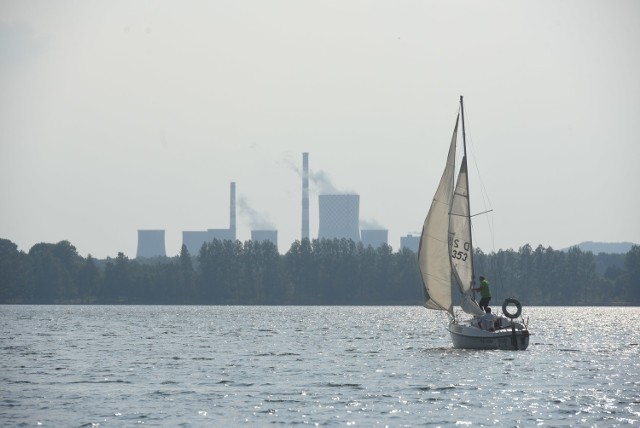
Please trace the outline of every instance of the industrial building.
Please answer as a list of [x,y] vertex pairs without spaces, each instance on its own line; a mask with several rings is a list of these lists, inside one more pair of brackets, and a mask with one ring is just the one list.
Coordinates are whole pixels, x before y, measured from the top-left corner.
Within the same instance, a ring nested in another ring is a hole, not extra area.
[[273,243],[277,248],[277,230],[251,230],[251,240],[256,242],[269,241]]
[[204,243],[209,241],[207,231],[182,231],[182,242],[183,244],[191,255],[197,255],[200,249]]
[[419,236],[414,236],[410,234],[406,235],[408,236],[402,237],[401,238],[400,245],[401,249],[407,248],[408,249],[416,253],[418,252],[421,237]]
[[319,228],[318,239],[339,239],[343,238],[350,239],[356,242],[360,242],[359,223],[359,195],[355,194],[325,194],[319,196]]
[[370,246],[376,248],[388,244],[388,230],[384,229],[364,229],[360,231],[361,235],[361,241],[364,247]]
[[138,241],[136,257],[137,258],[166,257],[165,242],[165,230],[138,230]]
[[235,235],[231,229],[209,229],[206,231],[183,231],[183,242],[190,254],[195,255],[199,253],[200,249],[204,243],[210,242],[215,239],[222,240],[234,240],[236,239]]
[[205,231],[183,231],[183,245],[185,245],[190,254],[195,255],[199,253],[200,249],[204,243],[209,242],[215,239],[224,240],[229,240],[236,241],[236,182],[230,182],[230,227],[227,229],[209,229]]
[[[356,242],[361,242],[365,246],[371,246],[377,248],[384,244],[388,245],[388,229],[364,229],[360,232],[359,213],[360,196],[356,194],[319,194],[318,199],[318,239],[350,239]],[[192,255],[197,255],[204,244],[215,239],[236,241],[237,237],[236,222],[236,182],[230,182],[229,228],[182,231],[182,243]],[[164,230],[138,230],[138,242],[137,257],[147,257],[166,256],[164,237]],[[301,239],[311,239],[310,232],[310,194],[309,183],[310,179],[309,160],[309,152],[302,152]],[[251,230],[251,241],[272,241],[277,247],[277,230]],[[417,252],[420,240],[419,236],[408,235],[401,238],[400,247]]]

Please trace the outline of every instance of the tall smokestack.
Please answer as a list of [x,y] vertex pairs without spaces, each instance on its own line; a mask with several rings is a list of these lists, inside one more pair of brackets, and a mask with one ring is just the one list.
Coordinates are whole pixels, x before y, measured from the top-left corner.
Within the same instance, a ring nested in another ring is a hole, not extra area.
[[236,238],[236,183],[231,181],[230,186],[230,230],[233,240],[237,239]]
[[308,152],[303,152],[303,171],[302,204],[302,228],[301,239],[309,239],[309,177],[308,156]]

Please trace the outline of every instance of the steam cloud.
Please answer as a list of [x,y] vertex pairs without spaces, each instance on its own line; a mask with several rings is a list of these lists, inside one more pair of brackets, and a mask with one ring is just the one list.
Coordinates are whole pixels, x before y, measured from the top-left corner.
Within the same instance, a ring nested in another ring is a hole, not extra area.
[[367,219],[360,219],[360,229],[363,230],[386,230],[386,228],[374,219],[369,220]]
[[274,223],[266,216],[257,212],[256,210],[252,208],[244,197],[240,197],[236,203],[240,213],[249,223],[250,227],[254,230],[275,230],[276,228]]
[[317,194],[337,194],[346,193],[336,189],[336,188],[331,181],[327,173],[321,170],[316,172],[310,170],[309,175],[309,180],[317,189]]
[[[358,192],[352,191],[345,191],[337,189],[333,184],[328,174],[322,170],[315,171],[310,169],[309,172],[309,178],[310,184],[314,189],[315,193],[320,194],[355,194]],[[284,163],[288,165],[290,169],[294,171],[301,180],[303,177],[303,172],[301,168],[289,159],[285,159]]]

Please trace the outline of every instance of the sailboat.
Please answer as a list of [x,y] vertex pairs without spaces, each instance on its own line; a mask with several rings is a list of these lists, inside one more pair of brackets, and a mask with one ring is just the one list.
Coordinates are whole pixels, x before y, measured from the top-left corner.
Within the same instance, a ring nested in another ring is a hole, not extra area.
[[[455,348],[478,349],[525,350],[529,343],[529,332],[524,319],[516,320],[521,314],[522,308],[519,302],[513,298],[506,299],[502,306],[504,316],[496,317],[495,322],[487,328],[481,328],[480,319],[485,313],[476,302],[474,295],[474,270],[470,204],[469,199],[469,180],[467,168],[467,154],[463,97],[460,95],[460,106],[451,140],[445,168],[424,223],[418,254],[419,265],[421,273],[425,297],[424,306],[428,309],[446,311],[449,316],[448,330]],[[462,124],[463,155],[456,180],[456,150],[458,143],[458,127],[460,120]],[[454,293],[459,295],[461,309],[466,315],[465,320],[453,310]],[[516,305],[517,311],[510,312],[511,305]]]

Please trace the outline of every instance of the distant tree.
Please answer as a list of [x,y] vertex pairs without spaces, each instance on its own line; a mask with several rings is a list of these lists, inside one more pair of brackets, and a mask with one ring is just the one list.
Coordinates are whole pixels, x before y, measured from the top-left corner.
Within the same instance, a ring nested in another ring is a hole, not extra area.
[[257,242],[248,245],[250,241],[245,242],[245,271],[251,272],[253,279],[253,287],[255,291],[256,302],[263,304],[271,304],[286,303],[290,301],[292,294],[291,288],[283,272],[283,257],[281,257],[276,246],[270,241]]
[[492,276],[487,277],[491,284],[493,305],[497,301],[500,295],[507,297],[516,297],[525,300],[520,293],[525,289],[521,284],[520,280],[522,275],[519,269],[519,254],[511,249],[506,250],[500,250],[496,253],[488,257],[488,272],[492,272]]
[[288,274],[285,278],[288,284],[288,289],[291,290],[291,302],[298,304],[312,304],[317,301],[318,293],[318,267],[314,260],[314,251],[310,240],[305,238],[304,240],[294,242],[284,257],[284,262],[285,270]]
[[62,303],[74,301],[78,298],[78,292],[75,281],[76,274],[79,268],[82,259],[77,253],[76,248],[67,241],[62,241],[56,244],[40,243],[35,245],[30,249],[29,254],[31,269],[32,288],[33,294],[32,298],[35,303]]
[[354,298],[358,286],[356,246],[354,241],[345,239],[323,239],[312,241],[313,261],[317,268],[316,272],[317,278],[315,289],[316,297],[315,304],[353,304]]
[[385,304],[421,304],[424,299],[424,294],[421,276],[417,259],[417,253],[405,248],[396,253],[389,256],[393,259],[390,288],[381,296],[388,302]]
[[[406,249],[393,253],[391,247],[384,245],[376,249],[345,239],[295,241],[286,254],[280,255],[272,242],[213,241],[203,245],[195,260],[183,245],[179,256],[138,263],[119,252],[115,259],[97,260],[90,255],[84,260],[69,241],[61,241],[56,244],[38,243],[25,253],[9,240],[0,239],[0,303],[56,303],[203,304],[422,304],[423,292],[416,254]],[[517,251],[505,250],[487,254],[478,249],[474,253],[476,275],[484,274],[490,278],[494,305],[499,304],[504,297],[517,297],[524,305],[577,305],[640,304],[640,246],[634,245],[624,257],[585,252],[576,247],[563,252],[539,246],[534,249],[527,243]]]
[[595,277],[595,263],[593,253],[589,252],[585,253],[576,247],[572,247],[566,252],[565,273],[564,282],[566,286],[562,288],[563,295],[559,297],[570,304],[590,304],[594,299],[593,291],[591,286]]
[[199,265],[198,288],[204,304],[232,304],[241,302],[240,297],[243,293],[244,285],[243,281],[245,276],[242,267],[243,246],[239,241],[221,240],[214,239],[213,241],[204,244],[201,249],[198,258]]
[[32,298],[32,294],[29,289],[30,283],[28,257],[24,252],[18,250],[16,244],[6,239],[0,239],[0,302],[5,303],[19,303],[28,302]]
[[76,281],[80,290],[79,295],[84,303],[93,303],[97,301],[102,283],[102,275],[93,257],[89,254],[82,264],[77,273],[77,277]]
[[626,254],[624,263],[626,272],[625,277],[626,280],[624,284],[629,296],[631,303],[636,304],[640,304],[640,245],[633,245],[630,251]]
[[614,281],[619,277],[623,275],[625,272],[624,268],[619,267],[616,265],[606,266],[603,277],[609,280]]
[[104,281],[101,297],[104,303],[131,303],[132,297],[133,285],[132,276],[129,259],[120,251],[115,260],[109,260],[105,266]]
[[5,258],[16,254],[20,252],[18,250],[16,244],[9,240],[0,238],[0,260],[4,259]]
[[182,282],[182,275],[179,263],[172,261],[159,263],[150,269],[146,266],[140,270],[137,280],[137,289],[139,290],[141,298],[150,303],[169,304],[181,304],[186,303],[186,297]]
[[381,266],[382,262],[378,257],[376,250],[371,246],[364,247],[361,243],[357,248],[359,264],[358,265],[358,283],[354,291],[354,299],[365,304],[370,304],[379,298],[380,286],[379,269]]
[[183,298],[184,303],[191,302],[197,302],[196,296],[195,279],[195,272],[193,265],[192,258],[186,246],[183,244],[179,255],[180,273],[180,286],[182,290]]
[[610,270],[610,274],[614,272],[622,271],[624,268],[624,262],[626,254],[617,254],[599,253],[595,256],[596,268],[596,273],[601,276],[607,276],[606,270]]

